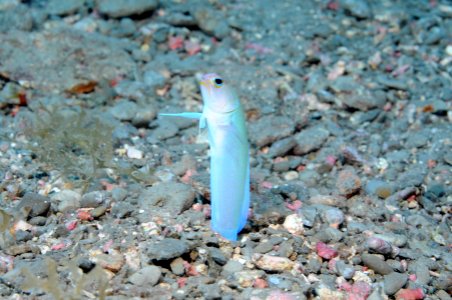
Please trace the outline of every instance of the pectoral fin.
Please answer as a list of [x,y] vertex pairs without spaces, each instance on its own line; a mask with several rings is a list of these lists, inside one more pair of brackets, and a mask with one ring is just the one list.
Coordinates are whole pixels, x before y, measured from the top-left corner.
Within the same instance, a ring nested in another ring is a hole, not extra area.
[[202,113],[190,112],[183,112],[181,113],[162,113],[158,114],[161,116],[165,116],[180,117],[192,119],[201,119],[202,115]]

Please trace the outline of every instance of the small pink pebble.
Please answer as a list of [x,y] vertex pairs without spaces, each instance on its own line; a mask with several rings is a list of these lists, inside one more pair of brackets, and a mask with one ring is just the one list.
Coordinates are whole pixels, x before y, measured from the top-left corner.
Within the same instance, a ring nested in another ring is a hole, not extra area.
[[56,251],[60,250],[66,247],[66,244],[63,242],[56,244],[51,247],[51,250]]
[[189,41],[185,41],[184,46],[185,50],[188,54],[190,56],[194,55],[201,51],[201,47],[199,44],[199,43],[188,40]]
[[178,36],[170,36],[168,41],[168,45],[171,50],[176,50],[182,48],[184,44],[184,40],[182,37]]
[[205,206],[204,204],[203,210],[202,210],[205,217],[210,217],[211,213],[211,209],[210,205],[206,204]]
[[181,288],[185,286],[186,285],[187,279],[186,277],[180,277],[182,278],[178,278],[177,281],[178,287]]
[[336,164],[337,158],[333,155],[328,155],[325,159],[325,161],[328,165],[333,166]]
[[410,274],[408,278],[409,278],[410,281],[416,281],[417,280],[417,276],[414,274]]
[[300,200],[296,200],[291,203],[286,203],[286,207],[291,210],[294,211],[295,211],[299,210],[302,206],[302,202]]
[[352,286],[352,288],[349,295],[349,300],[356,300],[360,299],[365,300],[370,293],[371,289],[371,286],[367,283],[363,281],[356,281]]
[[274,186],[273,185],[272,183],[267,181],[263,181],[261,184],[262,187],[265,188],[270,189]]
[[112,239],[108,241],[107,241],[102,248],[103,252],[107,253],[107,251],[108,253],[110,249],[113,244],[113,240]]
[[75,220],[68,222],[66,225],[66,229],[70,231],[74,230],[76,228],[78,221],[76,220]]
[[203,209],[203,205],[200,203],[196,203],[192,205],[192,209],[196,211],[202,211]]
[[396,300],[417,300],[424,299],[425,295],[422,289],[420,288],[416,288],[418,289],[401,289],[396,295]]
[[338,252],[334,249],[326,244],[322,242],[318,242],[316,245],[316,250],[318,255],[323,258],[328,260],[333,258],[337,256],[338,254]]
[[253,284],[253,287],[258,288],[267,288],[268,286],[268,285],[267,281],[261,278],[257,278],[257,280],[256,278]]

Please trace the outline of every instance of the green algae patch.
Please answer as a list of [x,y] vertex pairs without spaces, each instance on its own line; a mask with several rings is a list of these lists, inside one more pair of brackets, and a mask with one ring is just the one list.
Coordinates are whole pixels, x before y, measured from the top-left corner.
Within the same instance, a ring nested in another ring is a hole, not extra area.
[[91,182],[98,174],[101,169],[113,167],[113,140],[112,135],[113,127],[91,112],[81,109],[61,109],[55,108],[51,109],[41,108],[39,111],[33,114],[33,119],[29,121],[25,128],[24,132],[27,138],[31,142],[27,145],[42,165],[41,167],[48,171],[56,170],[66,179],[84,184]]

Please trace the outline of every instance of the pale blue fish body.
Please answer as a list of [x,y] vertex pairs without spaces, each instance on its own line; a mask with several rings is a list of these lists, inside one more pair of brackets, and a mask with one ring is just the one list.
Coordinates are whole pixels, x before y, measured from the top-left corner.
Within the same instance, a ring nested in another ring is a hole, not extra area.
[[204,106],[202,114],[198,113],[163,114],[162,115],[176,116],[200,119],[200,128],[207,126],[211,157],[210,162],[211,176],[210,180],[211,196],[211,229],[229,240],[236,240],[238,234],[246,224],[250,202],[249,179],[249,144],[247,138],[244,112],[236,93],[216,74],[206,74],[201,77],[200,83]]

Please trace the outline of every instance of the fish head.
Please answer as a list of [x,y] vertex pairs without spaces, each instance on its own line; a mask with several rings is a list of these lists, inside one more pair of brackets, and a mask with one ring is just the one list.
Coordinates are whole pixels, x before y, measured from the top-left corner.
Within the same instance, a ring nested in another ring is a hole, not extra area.
[[228,113],[233,111],[239,108],[240,104],[237,96],[235,92],[225,80],[220,76],[214,73],[210,73],[199,76],[199,80],[202,97],[205,105],[206,106],[213,111],[219,113]]

